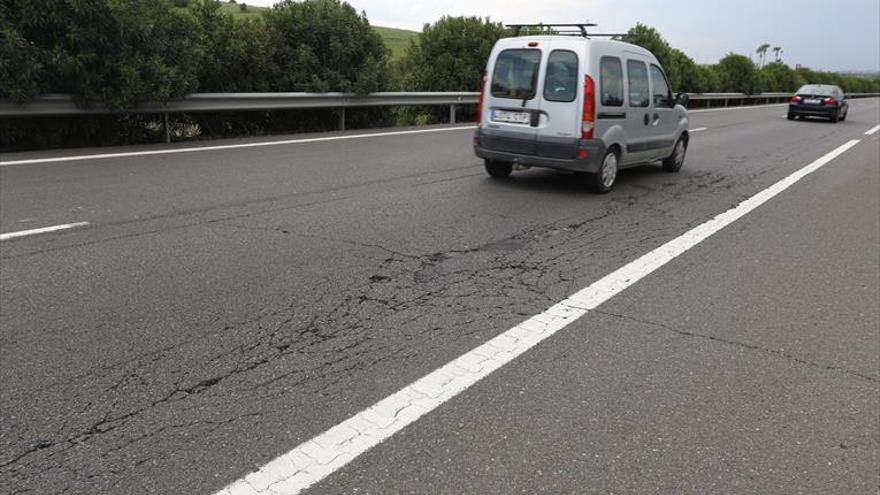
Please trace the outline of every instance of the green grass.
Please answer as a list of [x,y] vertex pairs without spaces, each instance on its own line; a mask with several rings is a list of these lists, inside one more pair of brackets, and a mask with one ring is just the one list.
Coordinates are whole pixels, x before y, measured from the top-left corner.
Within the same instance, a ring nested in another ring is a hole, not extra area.
[[233,4],[223,1],[221,4],[221,11],[232,14],[236,18],[242,19],[249,18],[256,18],[260,16],[261,12],[269,8],[247,5],[246,11],[242,11],[238,4]]
[[405,55],[406,51],[410,44],[410,41],[416,39],[419,33],[411,31],[400,29],[376,26],[372,27],[382,38],[385,44],[391,51],[391,56],[392,60],[399,60]]
[[[378,26],[373,26],[373,28],[382,38],[385,44],[390,49],[392,60],[399,60],[404,56],[411,40],[415,39],[419,33],[414,31]],[[269,9],[268,7],[260,7],[248,5],[245,11],[241,10],[239,4],[232,4],[225,0],[220,2],[222,11],[232,15],[235,19],[259,18],[262,12]]]
[[[268,7],[262,7],[247,5],[246,10],[242,11],[238,3],[234,4],[230,3],[225,0],[220,2],[221,12],[232,15],[235,19],[245,19],[249,18],[254,19],[259,17],[263,11],[268,10]],[[187,8],[179,7],[173,7],[178,10],[184,10]],[[189,2],[194,4],[193,0]]]

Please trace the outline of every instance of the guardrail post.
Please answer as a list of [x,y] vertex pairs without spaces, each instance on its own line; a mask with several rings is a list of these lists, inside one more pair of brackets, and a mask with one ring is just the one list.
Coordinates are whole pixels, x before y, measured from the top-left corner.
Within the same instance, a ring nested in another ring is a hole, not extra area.
[[340,109],[339,114],[339,130],[341,131],[345,131],[345,109],[344,107]]
[[449,116],[450,124],[455,124],[456,122],[456,107],[454,104],[450,105],[450,109]]
[[163,122],[162,126],[163,132],[163,140],[165,144],[170,144],[171,140],[170,133],[169,116],[169,112],[163,112]]

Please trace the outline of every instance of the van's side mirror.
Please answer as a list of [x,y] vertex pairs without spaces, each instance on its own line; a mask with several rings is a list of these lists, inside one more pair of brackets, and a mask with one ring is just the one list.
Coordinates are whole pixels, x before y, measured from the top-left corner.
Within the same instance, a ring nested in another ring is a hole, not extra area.
[[688,109],[689,101],[689,95],[686,93],[678,93],[675,98],[676,104],[677,104],[681,105]]

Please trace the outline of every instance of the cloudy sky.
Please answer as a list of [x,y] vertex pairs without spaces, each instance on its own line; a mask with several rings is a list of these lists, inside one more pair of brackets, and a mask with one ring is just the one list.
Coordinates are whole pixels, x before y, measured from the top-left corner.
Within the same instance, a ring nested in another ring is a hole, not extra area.
[[[526,22],[577,22],[588,20],[598,23],[602,31],[623,32],[639,21],[657,28],[672,45],[682,49],[700,63],[713,63],[729,52],[751,54],[763,42],[784,48],[783,58],[789,63],[830,70],[880,70],[880,1],[876,0],[434,0],[348,0],[356,9],[365,11],[372,24],[418,30],[425,23],[433,22],[445,15],[476,15],[507,23]],[[272,5],[276,0],[244,0],[253,5]]]

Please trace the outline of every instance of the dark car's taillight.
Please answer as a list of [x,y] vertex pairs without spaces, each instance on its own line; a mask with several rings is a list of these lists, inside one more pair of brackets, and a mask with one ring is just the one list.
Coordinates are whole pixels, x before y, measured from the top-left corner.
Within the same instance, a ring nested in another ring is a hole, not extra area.
[[835,106],[838,104],[838,100],[836,98],[832,97],[828,97],[823,100],[823,105]]
[[802,99],[802,97],[796,95],[791,97],[790,103],[795,104],[800,103]]

